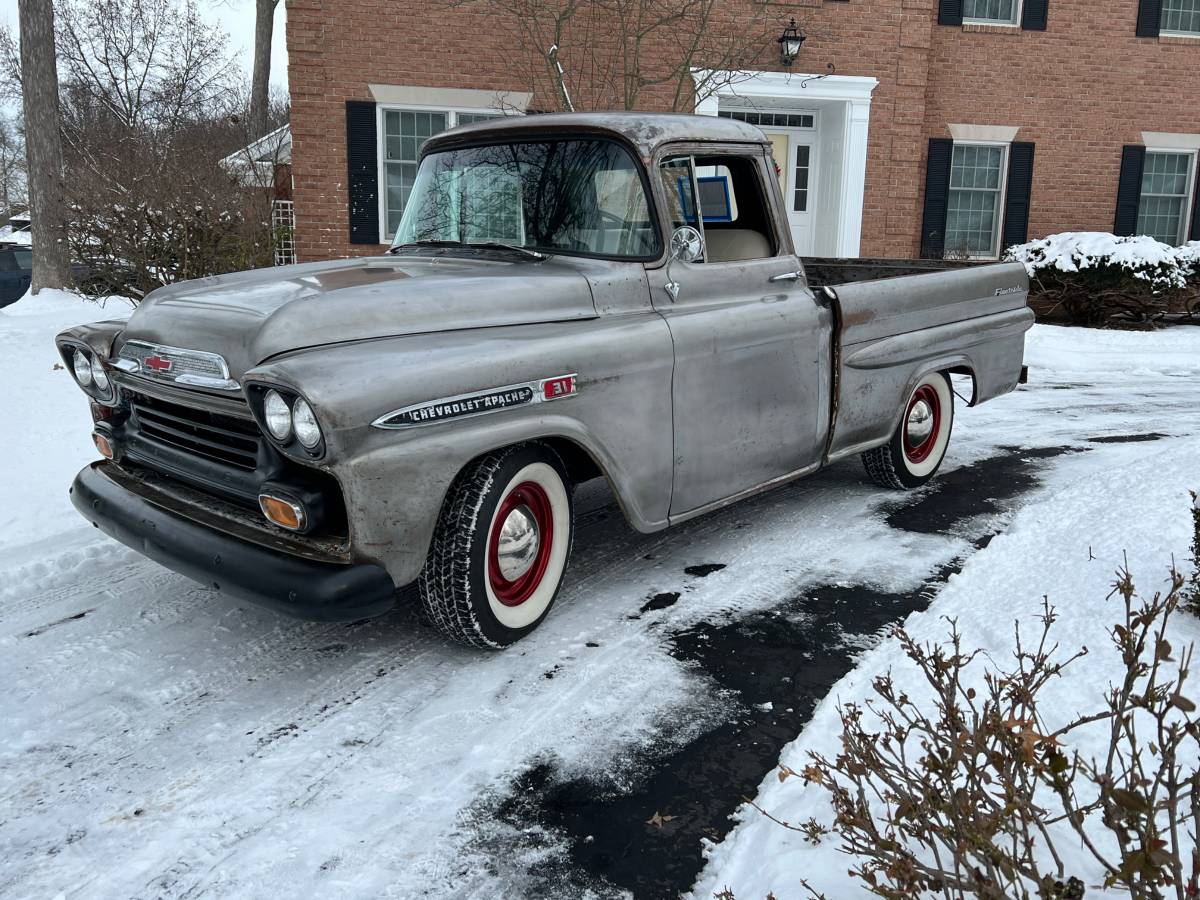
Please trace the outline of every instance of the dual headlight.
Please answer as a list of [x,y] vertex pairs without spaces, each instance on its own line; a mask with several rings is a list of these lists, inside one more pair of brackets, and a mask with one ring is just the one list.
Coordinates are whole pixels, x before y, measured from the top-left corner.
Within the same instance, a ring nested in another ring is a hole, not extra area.
[[276,389],[268,389],[263,398],[263,419],[270,435],[279,443],[286,444],[294,437],[306,450],[315,451],[322,443],[322,433],[312,408],[304,398],[298,396],[291,402]]
[[79,386],[88,394],[99,399],[109,399],[111,395],[111,387],[110,380],[99,358],[95,357],[91,352],[81,347],[75,347],[70,357],[72,373]]

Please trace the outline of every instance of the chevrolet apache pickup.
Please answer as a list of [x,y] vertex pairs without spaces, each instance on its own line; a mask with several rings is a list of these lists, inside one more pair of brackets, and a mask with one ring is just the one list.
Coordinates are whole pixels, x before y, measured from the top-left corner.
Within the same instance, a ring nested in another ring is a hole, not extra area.
[[501,648],[533,631],[549,612],[566,571],[573,538],[572,486],[604,476],[633,529],[660,530],[858,454],[871,478],[887,488],[918,488],[933,476],[945,456],[954,413],[951,373],[970,378],[970,406],[1012,391],[1021,379],[1029,281],[1021,264],[961,266],[924,274],[912,263],[879,280],[841,282],[836,264],[814,285],[793,250],[783,196],[764,134],[748,124],[717,117],[625,114],[565,114],[508,118],[459,127],[427,140],[387,254],[210,277],[157,289],[127,320],[74,327],[56,338],[63,359],[90,400],[99,460],[79,472],[72,500],[83,516],[117,540],[220,591],[312,620],[347,620],[384,613],[414,581],[424,615],[449,637],[477,647]]

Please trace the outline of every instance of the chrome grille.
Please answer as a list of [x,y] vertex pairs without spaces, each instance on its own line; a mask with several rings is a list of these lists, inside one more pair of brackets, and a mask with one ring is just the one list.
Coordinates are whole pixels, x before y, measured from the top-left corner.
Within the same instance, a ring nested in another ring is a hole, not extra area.
[[258,465],[262,436],[255,422],[168,402],[157,398],[137,397],[131,403],[132,414],[141,437],[148,441],[177,449],[208,460],[248,471],[255,470]]

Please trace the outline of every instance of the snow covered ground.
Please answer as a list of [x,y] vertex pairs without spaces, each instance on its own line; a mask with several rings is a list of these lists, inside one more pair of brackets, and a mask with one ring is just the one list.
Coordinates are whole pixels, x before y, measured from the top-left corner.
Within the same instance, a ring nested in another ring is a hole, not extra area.
[[[1101,648],[1108,581],[1124,549],[1144,589],[1187,552],[1186,489],[1200,487],[1199,328],[1142,335],[1037,327],[1030,339],[1031,385],[974,411],[960,408],[942,486],[901,497],[871,487],[853,462],[664,534],[631,533],[601,487],[586,489],[572,572],[554,613],[532,638],[505,654],[481,654],[446,645],[404,608],[379,620],[345,625],[301,623],[217,596],[102,537],[72,511],[65,490],[74,471],[92,457],[86,401],[58,362],[50,339],[63,325],[113,314],[68,298],[41,296],[0,311],[0,365],[10,417],[0,525],[0,896],[311,896],[396,897],[667,896],[699,874],[698,899],[727,884],[741,897],[798,897],[798,876],[838,898],[855,896],[833,842],[814,847],[752,814],[725,837],[741,788],[691,831],[705,798],[726,791],[725,768],[671,790],[659,786],[698,747],[722,757],[740,749],[713,743],[753,715],[784,744],[786,763],[835,740],[832,699],[862,696],[872,672],[896,663],[892,646],[873,637],[888,608],[854,624],[861,611],[841,600],[861,587],[885,598],[917,590],[954,559],[962,565],[927,611],[911,614],[907,626],[921,636],[940,637],[945,613],[958,615],[969,638],[1003,649],[1015,615],[1027,615],[1048,592],[1064,614],[1059,638]],[[742,622],[824,622],[817,598],[835,607],[837,626],[802,629],[822,649],[795,661],[798,693],[804,673],[837,663],[808,706],[766,703],[728,681],[772,654]],[[818,795],[772,775],[779,748],[770,745],[759,759],[746,791],[761,781],[759,803],[789,819],[820,815]],[[733,630],[745,659],[716,674],[683,650]],[[1102,681],[1105,659],[1098,652],[1079,674]],[[702,873],[699,835],[715,842]],[[1153,434],[1162,436],[1134,443],[1102,440]],[[1001,535],[978,551],[976,538],[997,531]],[[635,869],[620,861],[650,848]],[[579,826],[577,809],[597,816]]]

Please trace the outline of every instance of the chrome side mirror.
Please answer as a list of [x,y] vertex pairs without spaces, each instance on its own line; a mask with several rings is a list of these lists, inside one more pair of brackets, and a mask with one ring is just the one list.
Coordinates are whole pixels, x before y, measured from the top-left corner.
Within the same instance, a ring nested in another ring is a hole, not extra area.
[[677,300],[680,286],[671,276],[671,266],[675,261],[692,262],[702,258],[704,250],[704,242],[701,233],[694,227],[685,225],[675,229],[670,240],[666,272],[667,282],[664,286],[673,303]]
[[671,259],[686,262],[693,262],[703,256],[703,237],[697,229],[691,226],[681,226],[673,232],[670,243]]

